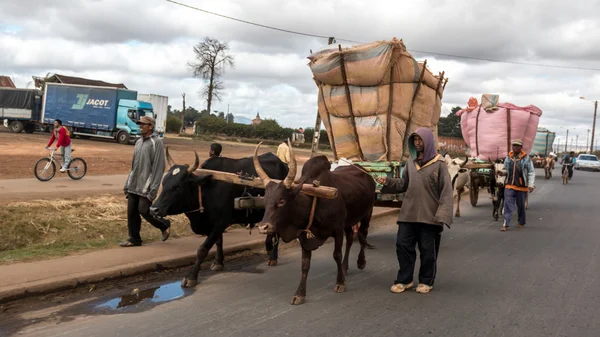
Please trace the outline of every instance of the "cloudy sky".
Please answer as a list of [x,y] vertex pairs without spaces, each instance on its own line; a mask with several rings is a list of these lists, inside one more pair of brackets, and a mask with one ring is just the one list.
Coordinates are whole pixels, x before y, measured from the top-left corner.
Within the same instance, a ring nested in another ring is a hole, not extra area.
[[[257,23],[310,34],[335,37],[344,45],[343,39],[365,42],[401,37],[417,61],[427,59],[432,72],[445,71],[450,80],[446,88],[444,100],[445,114],[453,105],[465,106],[470,96],[480,97],[482,93],[499,93],[502,100],[519,105],[537,104],[544,112],[539,125],[557,132],[563,140],[566,129],[571,128],[570,135],[578,134],[580,144],[585,145],[587,129],[591,129],[593,103],[578,98],[600,99],[600,0],[565,1],[559,0],[488,0],[470,1],[448,0],[429,1],[289,0],[179,0],[191,6]],[[123,83],[141,93],[154,93],[169,96],[169,103],[176,108],[181,107],[181,93],[187,93],[187,104],[201,110],[206,104],[199,94],[203,82],[194,78],[186,63],[194,58],[193,46],[207,35],[229,43],[236,67],[225,72],[226,96],[214,105],[215,109],[251,118],[259,111],[263,118],[274,118],[287,127],[313,126],[316,112],[317,93],[306,59],[310,50],[318,50],[328,44],[325,39],[296,35],[262,28],[211,15],[162,0],[19,0],[0,3],[0,74],[11,76],[19,88],[30,85],[31,77],[57,73]],[[437,54],[591,69],[556,68],[480,61]]]

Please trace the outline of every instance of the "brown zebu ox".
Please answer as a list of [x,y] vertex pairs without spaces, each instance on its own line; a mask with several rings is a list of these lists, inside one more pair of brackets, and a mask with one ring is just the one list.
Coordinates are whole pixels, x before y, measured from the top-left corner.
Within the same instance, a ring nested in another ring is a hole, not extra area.
[[[329,237],[334,237],[334,248],[333,257],[337,265],[337,278],[334,292],[344,292],[346,288],[345,278],[347,274],[349,254],[353,241],[353,226],[360,222],[358,237],[361,247],[357,262],[358,268],[362,270],[366,267],[365,251],[369,226],[376,197],[375,190],[376,186],[372,177],[358,166],[343,166],[331,171],[331,164],[325,156],[318,156],[310,159],[304,164],[301,177],[293,184],[284,182],[277,184],[272,182],[257,160],[254,160],[255,170],[266,186],[265,193],[265,213],[263,221],[268,233],[276,233],[286,243],[298,238],[302,249],[302,276],[297,290],[291,301],[293,305],[303,304],[306,296],[306,283],[311,260],[312,251],[323,245]],[[323,186],[335,187],[338,191],[338,197],[334,199],[315,198],[298,192],[303,183],[313,183]],[[291,144],[289,144],[291,153],[290,175],[296,172],[296,161]],[[344,233],[346,237],[345,255],[342,263],[342,248]],[[255,149],[255,159],[260,144]]]

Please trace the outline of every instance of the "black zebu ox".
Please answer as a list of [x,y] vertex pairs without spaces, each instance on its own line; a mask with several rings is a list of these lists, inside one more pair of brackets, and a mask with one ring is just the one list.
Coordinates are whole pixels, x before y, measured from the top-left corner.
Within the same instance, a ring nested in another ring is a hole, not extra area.
[[[219,272],[223,267],[223,233],[226,228],[233,224],[259,223],[263,218],[265,212],[261,209],[245,210],[234,210],[234,199],[238,197],[264,195],[264,189],[247,187],[211,179],[212,175],[202,175],[198,176],[193,173],[199,166],[199,158],[195,151],[195,163],[191,168],[186,165],[177,165],[170,156],[167,147],[166,154],[170,167],[162,182],[162,191],[158,198],[151,207],[151,213],[161,217],[185,213],[189,220],[194,233],[208,236],[198,249],[196,261],[186,277],[182,280],[182,287],[192,287],[196,285],[200,267],[213,245],[217,245],[216,257],[211,269]],[[218,156],[207,161],[203,168],[210,170],[234,173],[241,173],[256,176],[252,158],[231,159]],[[288,176],[289,171],[287,166],[276,156],[271,153],[259,155],[258,160],[272,176],[289,181],[293,181],[293,176]],[[278,250],[278,239],[271,235],[267,235],[266,248],[269,255],[269,265],[276,265]],[[200,212],[199,186],[201,186],[203,212]]]
[[[353,240],[353,226],[360,222],[358,237],[361,247],[357,263],[359,269],[364,269],[366,265],[365,252],[369,225],[376,196],[375,183],[372,177],[358,166],[342,166],[331,172],[331,165],[325,156],[317,156],[309,160],[304,164],[301,177],[295,182],[296,186],[290,182],[275,183],[270,180],[270,174],[264,171],[258,161],[254,160],[255,170],[266,186],[265,199],[265,216],[263,221],[269,233],[276,233],[286,243],[298,238],[302,248],[302,277],[298,288],[290,304],[301,304],[305,302],[307,276],[310,266],[312,252],[324,243],[329,237],[333,237],[335,241],[333,257],[337,265],[337,278],[334,292],[344,292],[346,287],[345,278],[347,274],[349,253]],[[329,186],[338,189],[338,197],[334,199],[315,198],[299,192],[303,183],[312,183],[316,181],[321,186]],[[296,170],[296,160],[290,143],[290,174]],[[344,233],[346,237],[346,252],[342,263],[342,248]],[[256,156],[260,144],[255,151]]]

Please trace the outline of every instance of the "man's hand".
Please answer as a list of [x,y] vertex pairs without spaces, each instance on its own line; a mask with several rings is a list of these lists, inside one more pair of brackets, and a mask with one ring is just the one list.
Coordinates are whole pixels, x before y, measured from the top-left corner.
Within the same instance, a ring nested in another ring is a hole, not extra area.
[[382,185],[386,185],[385,184],[387,181],[387,177],[378,177],[377,179],[376,177],[376,182]]
[[529,187],[528,189],[530,194],[531,193],[535,190],[535,187]]

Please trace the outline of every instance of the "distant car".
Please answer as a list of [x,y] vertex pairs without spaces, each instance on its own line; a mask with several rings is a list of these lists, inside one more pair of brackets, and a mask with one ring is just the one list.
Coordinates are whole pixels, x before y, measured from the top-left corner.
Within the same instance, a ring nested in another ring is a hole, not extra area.
[[600,171],[600,161],[596,155],[588,154],[580,154],[577,158],[575,163],[574,168],[578,170],[587,170]]

